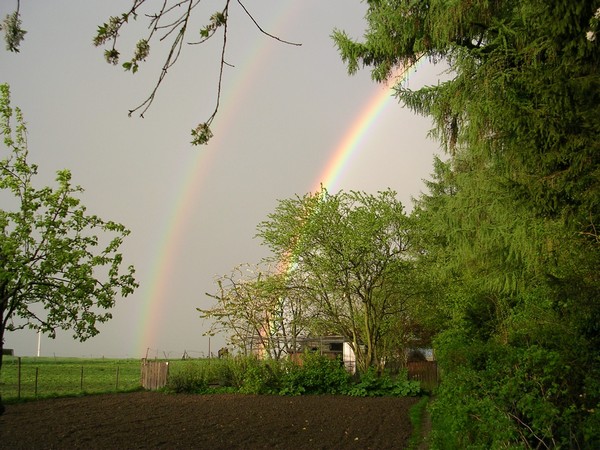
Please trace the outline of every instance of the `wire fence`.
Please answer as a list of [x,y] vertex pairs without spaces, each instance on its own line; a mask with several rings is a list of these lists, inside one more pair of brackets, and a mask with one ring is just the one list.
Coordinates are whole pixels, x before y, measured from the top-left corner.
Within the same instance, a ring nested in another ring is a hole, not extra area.
[[46,358],[6,357],[5,355],[0,376],[0,390],[3,400],[76,395],[87,393],[103,393],[135,390],[141,386],[140,373],[140,361],[136,359],[123,360],[111,359]]

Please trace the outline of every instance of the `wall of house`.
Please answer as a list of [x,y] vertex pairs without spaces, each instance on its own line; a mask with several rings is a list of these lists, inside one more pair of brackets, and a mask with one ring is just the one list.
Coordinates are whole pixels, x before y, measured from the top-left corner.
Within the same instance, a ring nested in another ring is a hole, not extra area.
[[355,354],[353,350],[348,342],[343,342],[343,361],[347,371],[352,374],[356,374],[356,358]]

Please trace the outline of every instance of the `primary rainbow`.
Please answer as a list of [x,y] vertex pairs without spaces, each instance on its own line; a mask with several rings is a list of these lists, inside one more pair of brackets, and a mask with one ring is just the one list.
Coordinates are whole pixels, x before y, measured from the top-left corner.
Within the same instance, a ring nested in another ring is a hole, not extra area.
[[[233,81],[229,82],[232,87],[224,98],[213,140],[209,146],[198,149],[190,154],[180,177],[181,185],[176,188],[171,210],[163,226],[150,272],[150,281],[144,291],[138,310],[136,324],[132,331],[133,335],[133,354],[144,356],[150,346],[159,346],[156,340],[160,330],[160,321],[168,302],[171,276],[182,245],[185,229],[198,198],[204,178],[217,151],[219,132],[223,132],[236,115],[235,104],[240,104],[246,92],[250,92],[253,84],[270,53],[262,43],[252,48]],[[313,187],[313,191],[319,191],[321,184],[328,189],[332,189],[364,140],[368,131],[392,97],[391,86],[384,89],[379,88],[376,93],[367,103],[337,146],[332,156]],[[294,8],[286,8],[283,4],[274,16],[276,25],[271,28],[276,32],[284,27],[286,23],[294,17],[302,2],[294,2]],[[404,81],[410,70],[401,70],[396,76],[396,82]],[[152,348],[152,357],[158,349]]]
[[[315,193],[320,192],[322,187],[330,191],[336,189],[345,169],[350,165],[351,160],[368,136],[368,132],[372,127],[385,108],[393,100],[393,87],[405,81],[411,72],[416,71],[417,63],[410,66],[398,68],[392,77],[393,83],[386,84],[384,88],[380,87],[367,102],[340,141],[325,167],[314,184],[311,192]],[[292,249],[287,256],[281,263],[279,270],[283,272],[290,270],[296,249]]]
[[384,109],[391,101],[393,97],[393,86],[405,81],[410,73],[416,70],[416,63],[411,66],[398,69],[393,77],[394,82],[387,85],[383,89],[379,87],[374,96],[369,99],[340,141],[328,162],[316,181],[313,186],[312,191],[320,191],[320,185],[329,190],[332,190],[336,188],[339,181],[344,172],[344,169],[348,167],[353,157],[366,139],[368,132],[381,114]]

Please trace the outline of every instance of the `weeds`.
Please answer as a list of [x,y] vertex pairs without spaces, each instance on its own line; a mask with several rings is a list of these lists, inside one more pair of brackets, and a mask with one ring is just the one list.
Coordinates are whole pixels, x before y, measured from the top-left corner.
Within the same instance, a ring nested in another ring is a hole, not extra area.
[[316,394],[334,394],[366,397],[375,396],[415,396],[421,393],[419,382],[407,380],[406,371],[394,377],[387,375],[379,375],[373,370],[368,371],[356,382],[339,361],[315,354],[307,353],[300,364],[289,361],[259,360],[255,358],[231,358],[220,360],[211,360],[210,364],[194,365],[191,361],[189,369],[181,364],[179,369],[170,374],[166,391],[179,393],[234,392],[249,394],[299,395]]

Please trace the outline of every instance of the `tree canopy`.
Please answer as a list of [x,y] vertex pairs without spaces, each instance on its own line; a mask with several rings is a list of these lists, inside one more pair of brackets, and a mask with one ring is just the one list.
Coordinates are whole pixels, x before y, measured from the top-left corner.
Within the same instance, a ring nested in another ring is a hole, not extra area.
[[8,85],[0,85],[0,128],[6,153],[0,163],[0,192],[5,200],[0,211],[0,337],[0,351],[3,344],[4,332],[29,327],[54,337],[57,329],[72,329],[75,338],[85,340],[99,333],[98,324],[111,319],[110,311],[118,296],[127,297],[137,287],[133,265],[121,270],[123,258],[119,250],[129,231],[121,224],[88,214],[78,197],[83,188],[71,184],[71,173],[67,170],[58,171],[56,178],[57,187],[35,187],[38,166],[29,162],[25,125],[20,109],[11,109]]
[[[227,318],[222,324],[234,329],[249,329],[251,336],[260,337],[262,347],[271,352],[277,348],[293,351],[299,350],[299,338],[338,334],[347,339],[355,352],[359,369],[364,370],[372,366],[381,367],[385,358],[398,358],[414,337],[409,305],[416,302],[417,293],[412,282],[414,261],[410,222],[394,192],[388,191],[373,195],[357,192],[331,194],[324,188],[319,192],[281,201],[269,219],[258,225],[258,235],[272,251],[277,270],[274,274],[248,279],[228,277],[218,280],[220,294],[214,296],[220,304],[209,313]],[[241,315],[247,327],[231,327],[230,322]]]

